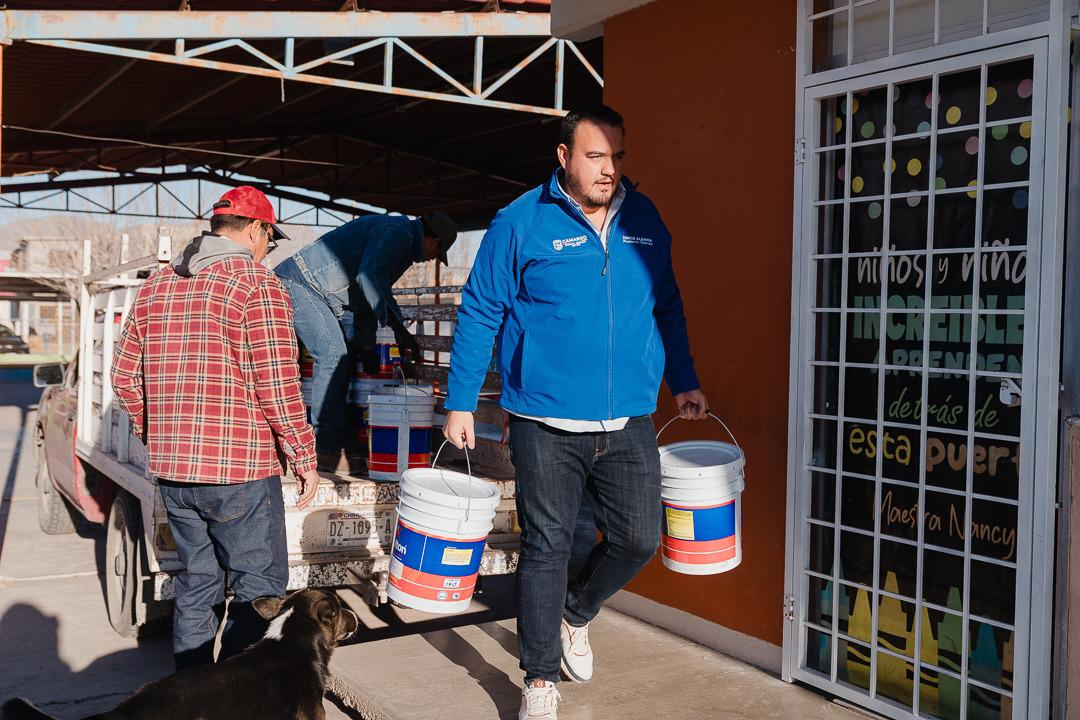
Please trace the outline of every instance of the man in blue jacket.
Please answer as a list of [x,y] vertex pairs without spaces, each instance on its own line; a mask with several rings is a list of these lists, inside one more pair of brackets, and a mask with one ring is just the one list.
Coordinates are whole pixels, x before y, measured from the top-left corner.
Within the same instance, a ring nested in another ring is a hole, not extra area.
[[[561,127],[557,169],[550,181],[525,194],[497,214],[483,240],[463,294],[451,357],[444,435],[457,446],[475,446],[473,412],[496,337],[503,385],[501,404],[510,414],[510,449],[516,472],[518,514],[522,529],[517,584],[519,655],[526,679],[519,719],[555,720],[559,696],[555,686],[561,674],[581,683],[593,676],[588,628],[604,601],[630,581],[656,553],[661,525],[660,467],[652,419],[662,375],[675,396],[682,417],[701,419],[709,409],[692,364],[681,298],[672,271],[670,235],[651,201],[622,177],[625,132],[621,115],[605,105],[566,114]],[[603,540],[594,547],[580,573],[568,583],[567,568],[575,523],[583,491],[593,498]]]
[[391,326],[404,357],[419,355],[417,342],[407,329],[400,309],[392,295],[392,287],[412,264],[437,258],[446,265],[446,253],[456,239],[456,224],[444,213],[434,212],[415,220],[402,216],[375,215],[358,218],[331,231],[282,262],[274,269],[291,296],[297,336],[314,359],[311,418],[320,468],[338,470],[345,439],[345,412],[349,378],[349,353],[340,319],[345,309],[354,311],[356,342],[366,372],[376,373],[379,363],[375,347],[378,325]]

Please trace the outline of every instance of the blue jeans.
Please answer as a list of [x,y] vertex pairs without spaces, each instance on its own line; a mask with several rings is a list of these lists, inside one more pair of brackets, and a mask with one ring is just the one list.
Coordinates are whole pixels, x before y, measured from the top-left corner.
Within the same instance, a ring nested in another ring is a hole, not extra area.
[[[563,616],[574,626],[584,625],[594,618],[605,601],[638,574],[654,555],[660,540],[661,515],[659,455],[650,416],[633,417],[622,431],[572,434],[544,424],[510,415],[510,449],[516,472],[517,506],[522,533],[517,579],[518,633],[520,664],[527,682],[538,678],[558,682],[561,657],[559,627]],[[604,538],[591,550],[580,572],[568,582],[568,568],[583,492],[588,492],[595,503],[595,520]]]
[[592,550],[596,544],[597,525],[594,501],[589,492],[582,492],[579,510],[574,526],[571,553],[568,565],[568,572],[570,577],[576,576],[582,568]]
[[159,480],[159,486],[183,570],[174,576],[175,602],[173,625],[173,647],[177,670],[213,662],[214,641],[223,615],[226,586],[232,587],[234,595],[228,606],[228,617],[222,637],[219,661],[240,653],[265,633],[268,624],[251,606],[251,601],[264,596],[284,597],[288,579],[288,556],[284,520],[284,509],[280,478],[272,476],[247,483],[228,485],[176,483]]
[[293,317],[296,335],[314,360],[312,392],[311,422],[316,434],[317,452],[322,453],[337,453],[344,447],[346,432],[346,410],[349,379],[349,353],[338,317],[324,296],[312,286],[291,257],[282,262],[275,270],[289,294],[293,307]]

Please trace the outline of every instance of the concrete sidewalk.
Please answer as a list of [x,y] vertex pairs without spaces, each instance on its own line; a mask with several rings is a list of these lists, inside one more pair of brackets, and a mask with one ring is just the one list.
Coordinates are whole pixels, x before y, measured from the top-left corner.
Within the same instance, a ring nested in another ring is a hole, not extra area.
[[[140,640],[119,638],[108,624],[102,589],[104,531],[99,527],[85,527],[76,534],[49,537],[38,530],[34,498],[33,406],[40,392],[24,381],[0,383],[0,702],[14,695],[26,696],[60,719],[79,718],[111,708],[141,684],[172,672],[169,637]],[[339,593],[359,614],[365,630],[334,654],[333,698],[324,703],[328,720],[481,720],[516,717],[520,699],[521,672],[517,667],[512,577],[486,578],[469,614],[444,618],[394,607],[368,608],[355,592],[345,589]],[[603,610],[591,634],[597,660],[596,680],[586,685],[562,684],[562,720],[779,718],[806,720],[852,720],[859,716],[822,697],[688,641],[611,610]]]
[[[560,720],[655,720],[662,717],[683,720],[753,719],[848,720],[864,717],[796,685],[790,685],[762,671],[610,609],[604,609],[589,632],[596,659],[595,679],[587,684],[561,683]],[[337,681],[332,688],[344,705],[359,712],[365,720],[502,720],[518,718],[522,674],[518,668],[516,624],[512,618],[478,623],[473,618],[457,626],[339,647],[331,666]],[[506,597],[488,598],[489,612],[506,611]],[[393,608],[389,613],[408,619],[412,612]],[[364,626],[372,620],[361,611]]]
[[[38,529],[33,478],[35,470],[33,429],[36,403],[41,391],[30,385],[29,375],[11,382],[9,375],[0,378],[0,703],[13,696],[24,696],[60,720],[80,718],[112,708],[142,684],[169,674],[174,670],[169,636],[140,640],[119,637],[108,623],[102,583],[105,531],[99,526],[85,526],[76,533],[49,537]],[[341,710],[328,700],[324,704],[328,720],[347,720],[358,716]]]

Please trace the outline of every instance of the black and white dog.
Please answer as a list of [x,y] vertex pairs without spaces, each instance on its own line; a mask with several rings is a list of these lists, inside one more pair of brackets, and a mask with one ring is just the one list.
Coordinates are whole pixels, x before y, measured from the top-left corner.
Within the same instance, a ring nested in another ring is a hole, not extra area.
[[[309,588],[285,598],[259,598],[252,605],[265,618],[271,621],[264,638],[241,654],[217,664],[192,668],[147,684],[114,709],[86,720],[320,720],[325,717],[322,705],[330,657],[337,643],[351,636],[358,628],[358,617],[343,605],[334,592]],[[14,699],[5,703],[0,711],[3,720],[53,720],[24,699]]]

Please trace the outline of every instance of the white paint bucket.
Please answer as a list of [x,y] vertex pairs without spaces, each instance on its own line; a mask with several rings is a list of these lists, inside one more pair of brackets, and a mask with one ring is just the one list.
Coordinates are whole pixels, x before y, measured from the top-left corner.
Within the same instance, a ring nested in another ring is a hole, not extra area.
[[389,384],[393,384],[392,380],[381,379],[367,376],[353,378],[350,383],[348,397],[348,406],[352,435],[357,448],[367,449],[369,444],[369,410],[368,399],[371,393],[377,389]]
[[460,613],[468,608],[474,592],[487,537],[492,528],[496,509],[502,499],[496,486],[471,477],[471,467],[468,475],[434,468],[408,469],[402,479],[393,549],[389,568],[388,597],[401,605],[438,614]]
[[369,455],[368,460],[369,477],[374,480],[399,480],[404,472],[411,468],[426,468],[430,460],[431,433],[434,416],[435,399],[430,386],[386,385],[375,389],[369,396],[368,423]]
[[[710,413],[730,434],[734,444],[716,441],[686,441],[659,447],[661,466],[661,498],[663,507],[662,562],[666,567],[682,574],[699,575],[717,574],[732,569],[740,564],[742,558],[741,537],[741,494],[745,487],[744,475],[745,457],[726,424]],[[660,432],[670,425],[670,420]]]

